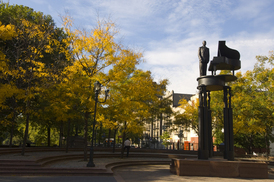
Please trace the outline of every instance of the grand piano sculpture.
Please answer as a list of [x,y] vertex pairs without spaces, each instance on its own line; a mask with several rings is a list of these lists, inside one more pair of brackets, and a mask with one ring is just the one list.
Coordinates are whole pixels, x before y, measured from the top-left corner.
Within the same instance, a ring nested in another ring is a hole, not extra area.
[[[198,159],[207,159],[213,155],[212,130],[212,123],[210,105],[210,92],[213,91],[223,90],[224,94],[224,145],[225,143],[224,152],[224,159],[230,160],[234,160],[234,152],[233,129],[233,124],[231,102],[231,87],[226,86],[226,82],[234,81],[238,78],[234,75],[234,70],[238,70],[241,68],[240,55],[238,51],[229,48],[225,45],[225,41],[219,41],[218,52],[218,56],[213,58],[210,62],[209,69],[207,70],[211,71],[212,75],[207,75],[201,76],[197,78],[198,83],[199,95],[199,140]],[[228,70],[232,71],[232,74],[222,74],[216,75],[217,70]]]

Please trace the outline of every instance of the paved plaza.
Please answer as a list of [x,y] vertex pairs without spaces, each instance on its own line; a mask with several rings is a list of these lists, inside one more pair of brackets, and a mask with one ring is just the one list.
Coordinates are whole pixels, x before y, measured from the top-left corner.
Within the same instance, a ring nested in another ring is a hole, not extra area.
[[183,176],[172,175],[169,171],[169,165],[150,165],[148,166],[131,166],[119,168],[114,170],[114,176],[48,176],[50,177],[44,176],[36,176],[18,177],[10,176],[6,177],[0,176],[0,182],[59,182],[167,182],[171,181],[176,182],[186,182],[190,181],[192,182],[201,181],[216,182],[214,181],[231,182],[246,182],[250,181],[255,182],[273,182],[274,178],[270,179],[241,179],[229,178],[207,177]]
[[119,175],[124,180],[122,181],[116,181],[119,182],[138,182],[142,181],[155,182],[167,182],[171,181],[175,182],[200,181],[206,181],[213,182],[217,181],[228,182],[233,182],[237,181],[242,182],[246,181],[245,182],[249,181],[256,182],[262,181],[263,182],[271,181],[273,182],[274,178],[274,176],[273,175],[273,179],[240,179],[230,178],[208,177],[186,176],[178,176],[170,173],[169,170],[169,166],[167,165],[159,165],[155,166],[131,166],[124,168],[119,168],[115,171],[114,169],[115,175]]
[[[47,181],[54,182],[54,181],[61,182],[86,182],[90,181],[99,182],[137,182],[141,181],[156,182],[163,182],[174,181],[178,182],[193,181],[208,181],[212,182],[217,181],[229,182],[236,181],[250,181],[254,182],[265,181],[274,181],[274,175],[269,175],[270,179],[242,179],[228,178],[208,177],[186,176],[178,176],[170,173],[169,169],[169,165],[133,165],[131,166],[119,167],[114,169],[114,176],[0,176],[0,182],[49,182]],[[42,156],[57,155],[63,154],[63,152],[31,152],[22,157],[20,154],[12,154],[0,155],[0,159],[10,159],[23,160],[29,159],[34,160]],[[130,157],[122,159],[116,158],[94,158],[94,162],[96,165],[96,167],[102,167],[109,163],[122,161],[155,160],[152,158],[141,158]],[[72,160],[62,161],[55,163],[49,165],[48,167],[56,168],[61,167],[85,167],[88,162],[81,160]],[[163,158],[159,160],[169,160],[171,159]],[[82,153],[80,152],[70,152],[73,153]]]

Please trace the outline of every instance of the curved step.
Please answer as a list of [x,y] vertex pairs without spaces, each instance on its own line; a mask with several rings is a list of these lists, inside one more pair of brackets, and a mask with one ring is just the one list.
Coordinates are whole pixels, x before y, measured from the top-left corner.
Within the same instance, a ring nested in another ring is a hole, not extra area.
[[160,160],[156,160],[154,161],[126,161],[120,162],[110,163],[106,165],[106,168],[111,169],[113,171],[115,168],[128,166],[139,165],[170,165],[171,161],[164,161]]

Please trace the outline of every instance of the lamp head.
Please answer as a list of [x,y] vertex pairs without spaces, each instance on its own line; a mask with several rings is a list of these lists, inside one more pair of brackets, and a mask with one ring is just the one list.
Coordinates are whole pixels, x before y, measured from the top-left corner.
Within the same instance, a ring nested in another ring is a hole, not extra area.
[[101,85],[99,81],[96,81],[94,84],[94,88],[96,92],[100,92],[101,90]]
[[109,97],[108,96],[109,90],[110,89],[105,90],[105,98]]

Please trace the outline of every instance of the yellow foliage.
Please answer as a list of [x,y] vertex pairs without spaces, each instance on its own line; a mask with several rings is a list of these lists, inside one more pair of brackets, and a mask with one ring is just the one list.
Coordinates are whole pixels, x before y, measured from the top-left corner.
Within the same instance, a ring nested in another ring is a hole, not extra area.
[[17,35],[16,34],[16,33],[14,25],[9,24],[5,26],[4,24],[3,26],[1,20],[0,23],[0,40],[3,41],[8,40]]
[[15,95],[16,97],[16,98],[20,99],[24,98],[25,94],[24,90],[20,89],[18,89],[15,85],[11,83],[12,84],[1,84],[0,87],[0,107],[3,109],[7,107],[9,107],[5,104],[6,98],[9,98]]
[[[1,20],[0,23],[0,42],[4,42],[4,41],[12,39],[12,37],[16,36],[16,33],[14,25],[11,25],[9,24],[5,26],[4,24],[3,26]],[[6,68],[7,70],[7,66],[6,62],[9,61],[5,59],[6,55],[1,51],[3,50],[0,50],[0,70],[1,72],[5,72]]]
[[273,116],[274,109],[273,100],[274,96],[273,81],[274,69],[273,52],[270,52],[269,57],[263,56],[257,56],[257,62],[254,67],[254,69],[243,74],[241,72],[237,73],[238,80],[232,85],[233,95],[232,100],[234,111],[234,134],[240,133],[249,134],[249,135],[258,133],[262,135],[262,136],[269,135],[269,128],[274,127]]

